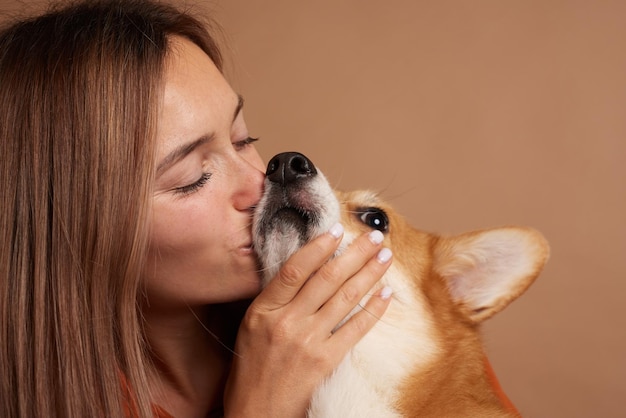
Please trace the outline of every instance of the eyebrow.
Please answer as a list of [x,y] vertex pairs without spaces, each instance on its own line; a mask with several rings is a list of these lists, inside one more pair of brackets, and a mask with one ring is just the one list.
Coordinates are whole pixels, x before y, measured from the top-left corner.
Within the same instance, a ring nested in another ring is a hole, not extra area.
[[[214,133],[209,135],[204,135],[197,139],[188,143],[183,144],[172,151],[157,165],[157,175],[184,158],[200,146],[206,144],[214,139]],[[243,108],[244,100],[242,96],[238,95],[238,101],[232,119],[233,123]]]
[[234,121],[242,110],[244,104],[244,100],[242,96],[240,95],[238,95],[238,102],[233,115],[232,121],[234,122]]

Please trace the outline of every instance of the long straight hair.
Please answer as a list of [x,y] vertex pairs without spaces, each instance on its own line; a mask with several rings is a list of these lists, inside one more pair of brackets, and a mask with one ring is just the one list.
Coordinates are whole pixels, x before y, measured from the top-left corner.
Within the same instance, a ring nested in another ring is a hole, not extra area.
[[0,417],[113,417],[153,415],[147,377],[150,364],[139,310],[140,280],[146,254],[155,159],[155,127],[163,92],[162,80],[169,39],[176,34],[197,43],[221,69],[221,55],[204,22],[163,3],[132,0],[92,0],[56,7],[42,15],[13,23],[0,31],[0,255]]

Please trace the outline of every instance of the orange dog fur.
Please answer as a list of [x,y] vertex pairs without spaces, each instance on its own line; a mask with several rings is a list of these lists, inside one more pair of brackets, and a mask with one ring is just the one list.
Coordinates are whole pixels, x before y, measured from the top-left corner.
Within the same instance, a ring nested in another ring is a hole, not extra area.
[[394,291],[393,298],[386,312],[377,324],[353,349],[334,373],[316,392],[307,415],[311,417],[509,417],[518,415],[503,400],[493,381],[493,375],[487,362],[479,331],[479,324],[503,309],[526,290],[539,274],[549,256],[549,247],[542,235],[533,229],[513,226],[476,231],[450,237],[444,237],[415,229],[389,205],[369,191],[341,192],[332,190],[325,178],[306,157],[296,153],[278,155],[269,163],[265,194],[254,215],[255,247],[265,267],[268,280],[294,251],[311,238],[325,231],[339,219],[346,231],[338,254],[357,236],[374,228],[384,232],[384,245],[392,249],[395,261],[378,284],[379,289],[388,284]]

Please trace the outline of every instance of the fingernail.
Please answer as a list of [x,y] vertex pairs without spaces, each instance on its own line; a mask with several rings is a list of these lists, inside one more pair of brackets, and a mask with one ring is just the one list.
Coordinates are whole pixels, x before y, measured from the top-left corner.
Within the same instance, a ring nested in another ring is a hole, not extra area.
[[343,226],[339,223],[337,223],[331,227],[329,231],[330,234],[336,239],[340,238],[342,235],[344,231],[344,230]]
[[369,237],[370,241],[374,244],[379,244],[383,242],[384,238],[384,236],[382,232],[378,230],[374,230],[370,232]]
[[378,253],[377,258],[379,262],[384,264],[390,260],[392,256],[392,252],[388,247],[387,249],[386,247],[381,249]]
[[380,295],[381,299],[386,300],[390,298],[393,293],[392,287],[386,286],[380,291]]

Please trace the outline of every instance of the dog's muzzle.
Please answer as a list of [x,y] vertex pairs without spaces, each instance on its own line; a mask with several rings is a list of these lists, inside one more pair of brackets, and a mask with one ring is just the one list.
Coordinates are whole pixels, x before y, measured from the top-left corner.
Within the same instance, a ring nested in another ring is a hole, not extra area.
[[339,203],[323,174],[317,170],[312,161],[302,154],[295,152],[286,152],[274,156],[269,162],[267,167],[264,193],[255,211],[253,223],[253,236],[254,246],[266,274],[272,276],[289,256],[308,241],[326,230],[339,220]]
[[314,180],[318,173],[313,163],[305,155],[295,152],[287,152],[276,155],[269,161],[266,173],[266,185],[263,220],[261,234],[267,234],[267,228],[273,228],[285,232],[292,228],[298,230],[300,241],[305,241],[309,238],[308,227],[311,223],[315,223],[318,216],[318,203],[313,200],[309,188],[311,187],[309,183]]

